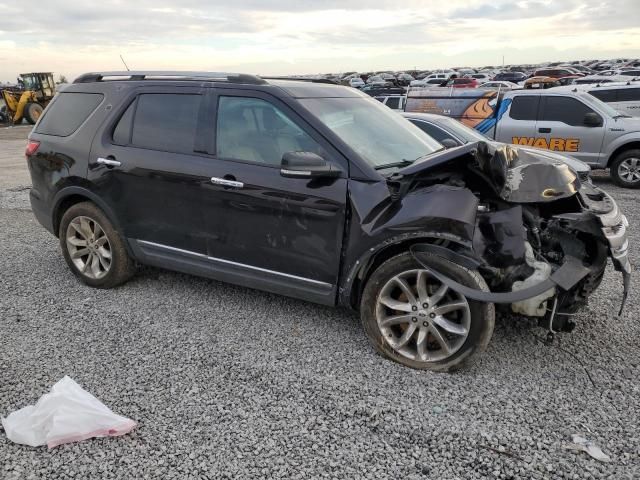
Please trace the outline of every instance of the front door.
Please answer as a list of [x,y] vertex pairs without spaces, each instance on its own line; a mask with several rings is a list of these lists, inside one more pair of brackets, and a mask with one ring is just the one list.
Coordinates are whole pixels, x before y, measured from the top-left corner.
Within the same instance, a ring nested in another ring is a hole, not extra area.
[[[533,146],[566,153],[594,166],[599,163],[600,153],[605,132],[604,120],[601,115],[579,100],[571,97],[552,95],[544,95],[541,99],[540,111],[536,127],[536,142]],[[587,113],[594,113],[601,119],[600,126],[591,127],[585,125],[584,118]]]
[[[245,277],[233,281],[280,293],[284,293],[324,303],[333,303],[340,263],[347,191],[348,165],[345,159],[288,106],[276,98],[264,93],[220,88],[214,90],[211,102],[216,113],[210,131],[211,174],[212,182],[209,186],[207,215],[208,253],[210,259],[233,275]],[[280,172],[282,154],[292,151],[315,152],[344,171],[341,178],[324,179],[284,178]]]

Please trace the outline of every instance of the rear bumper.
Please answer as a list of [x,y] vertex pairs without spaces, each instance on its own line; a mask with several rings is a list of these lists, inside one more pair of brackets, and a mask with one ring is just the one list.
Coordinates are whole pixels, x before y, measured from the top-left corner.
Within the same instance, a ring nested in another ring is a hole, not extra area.
[[29,195],[31,207],[33,213],[39,223],[55,236],[58,236],[54,230],[52,215],[46,203],[42,199],[38,191],[32,188],[30,191]]

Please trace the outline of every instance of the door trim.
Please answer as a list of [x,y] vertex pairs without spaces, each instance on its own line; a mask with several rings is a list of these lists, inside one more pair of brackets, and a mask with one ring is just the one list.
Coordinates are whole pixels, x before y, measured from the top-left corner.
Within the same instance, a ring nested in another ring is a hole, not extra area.
[[232,261],[139,239],[127,239],[137,260],[145,264],[205,277],[257,289],[323,304],[328,305],[335,305],[335,298],[336,286],[329,283]]

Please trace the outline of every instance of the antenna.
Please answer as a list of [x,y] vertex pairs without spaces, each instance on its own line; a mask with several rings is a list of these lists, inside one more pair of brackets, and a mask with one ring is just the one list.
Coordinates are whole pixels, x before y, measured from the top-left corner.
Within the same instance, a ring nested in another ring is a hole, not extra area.
[[119,56],[127,71],[131,71],[130,70],[125,61],[123,58],[124,57],[120,54]]

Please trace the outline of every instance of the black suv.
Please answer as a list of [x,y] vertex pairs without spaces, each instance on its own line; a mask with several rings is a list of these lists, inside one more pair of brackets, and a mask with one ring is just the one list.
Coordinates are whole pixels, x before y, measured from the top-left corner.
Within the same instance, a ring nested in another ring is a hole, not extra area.
[[583,184],[562,161],[477,142],[448,150],[402,117],[356,89],[307,81],[267,80],[255,76],[181,72],[114,72],[85,74],[53,99],[30,135],[26,153],[33,184],[30,197],[35,216],[58,239],[69,268],[84,284],[109,289],[133,276],[136,262],[208,277],[320,303],[359,310],[367,336],[379,352],[408,366],[438,370],[456,369],[485,348],[493,332],[495,304],[516,313],[537,317],[551,329],[571,329],[573,313],[599,284],[609,255],[628,279],[625,237],[626,221],[611,198],[588,182]]

